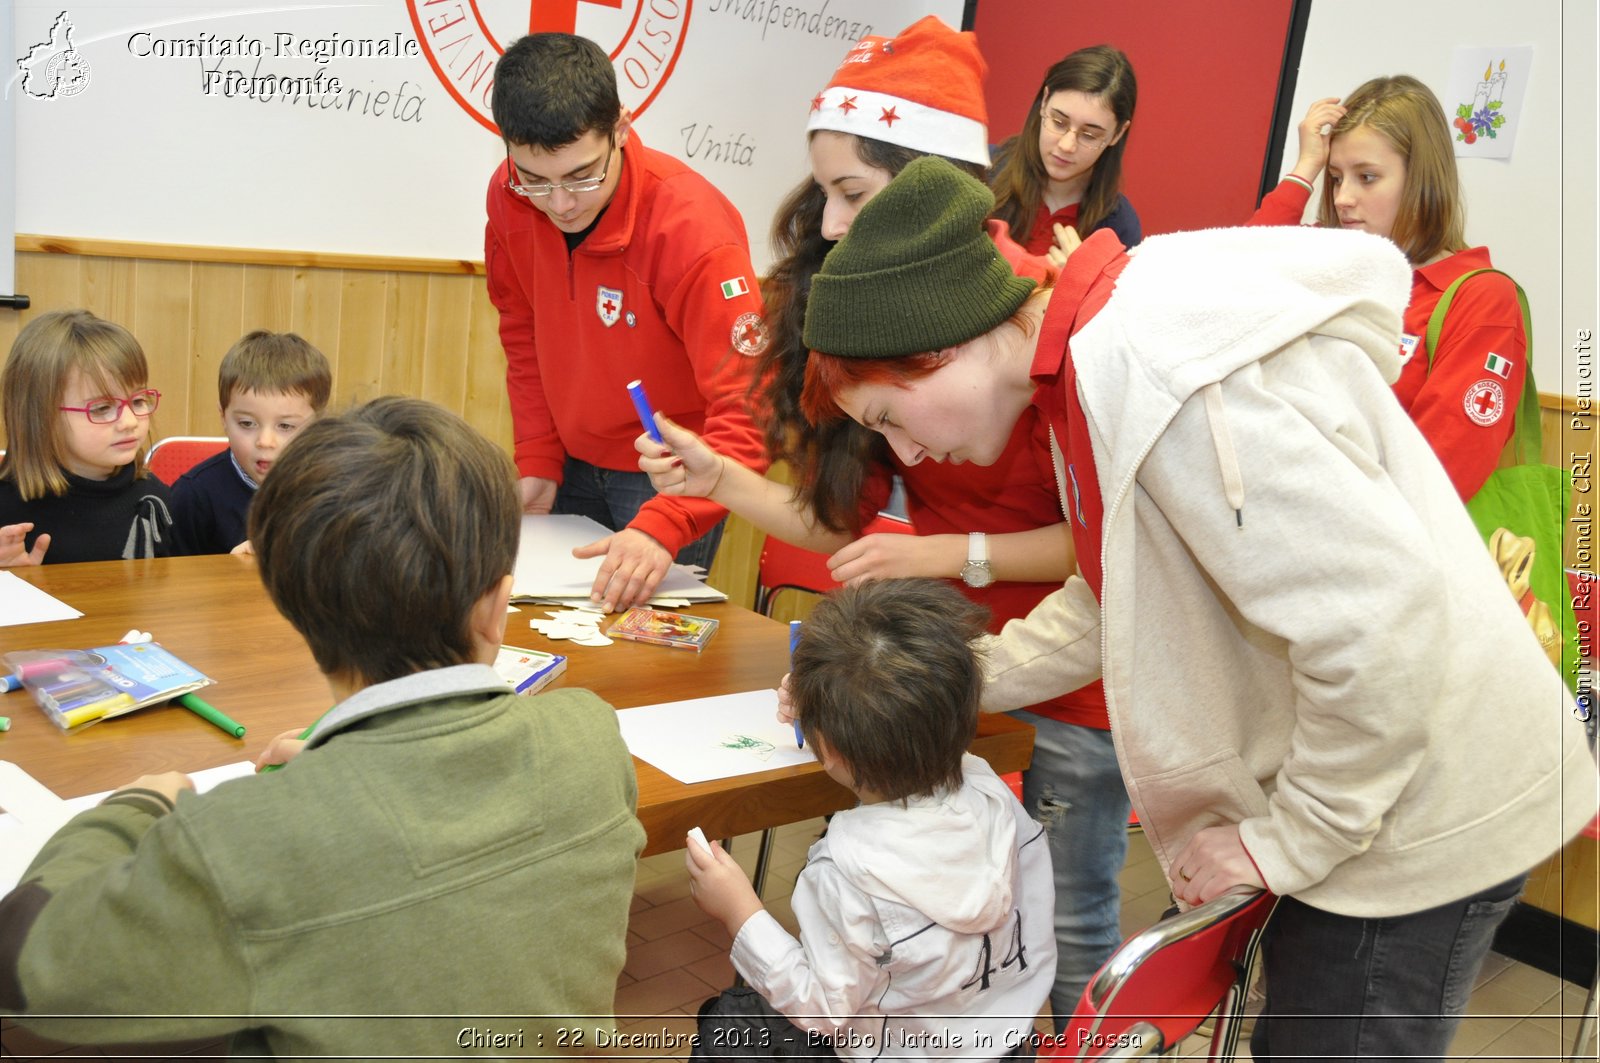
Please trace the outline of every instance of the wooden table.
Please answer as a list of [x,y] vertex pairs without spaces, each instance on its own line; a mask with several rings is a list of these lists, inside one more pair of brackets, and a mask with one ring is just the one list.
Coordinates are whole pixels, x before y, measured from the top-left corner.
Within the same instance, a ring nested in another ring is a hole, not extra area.
[[[24,691],[0,696],[0,715],[10,716],[13,728],[0,736],[0,759],[11,761],[66,798],[112,788],[151,772],[201,769],[255,757],[277,733],[306,726],[328,708],[332,699],[304,641],[271,605],[259,581],[254,558],[218,556],[48,566],[10,570],[86,615],[68,622],[0,627],[0,653],[29,649],[86,648],[117,642],[131,627],[151,632],[159,643],[218,682],[203,695],[249,730],[237,740],[179,707],[157,706],[68,735],[51,724]],[[722,621],[716,636],[701,654],[629,642],[594,648],[551,642],[525,626],[543,607],[528,607],[508,620],[507,643],[567,654],[570,667],[556,685],[588,687],[619,708],[773,687],[788,668],[786,626],[726,602],[692,610]],[[813,763],[707,783],[683,784],[635,757],[639,788],[639,817],[649,835],[645,854],[681,848],[687,829],[698,824],[712,837],[729,837],[849,808],[854,798]],[[984,715],[973,748],[1002,774],[1026,768],[1032,755],[1032,728],[1003,715]]]

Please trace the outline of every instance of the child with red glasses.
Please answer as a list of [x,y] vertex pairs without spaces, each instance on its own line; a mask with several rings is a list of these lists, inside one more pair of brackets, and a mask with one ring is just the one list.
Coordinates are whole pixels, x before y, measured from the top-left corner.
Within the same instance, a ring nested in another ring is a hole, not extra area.
[[168,556],[173,552],[168,488],[145,467],[151,418],[161,394],[149,388],[147,360],[137,340],[125,329],[83,310],[43,313],[20,330],[0,377],[0,412],[9,449],[0,465],[0,567]]

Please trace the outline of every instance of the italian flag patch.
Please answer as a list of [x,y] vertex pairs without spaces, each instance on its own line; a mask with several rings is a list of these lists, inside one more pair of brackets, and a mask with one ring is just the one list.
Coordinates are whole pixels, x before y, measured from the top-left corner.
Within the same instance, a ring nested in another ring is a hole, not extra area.
[[1512,367],[1510,361],[1492,352],[1486,358],[1485,368],[1489,371],[1504,379],[1508,378]]
[[729,300],[748,293],[749,289],[746,280],[742,275],[722,282],[720,287],[723,298]]

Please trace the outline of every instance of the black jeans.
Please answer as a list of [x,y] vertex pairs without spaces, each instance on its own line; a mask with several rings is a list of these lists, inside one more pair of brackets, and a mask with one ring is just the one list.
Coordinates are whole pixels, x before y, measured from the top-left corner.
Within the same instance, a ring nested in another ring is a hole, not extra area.
[[1440,1059],[1449,1047],[1492,939],[1525,883],[1524,874],[1471,897],[1405,916],[1366,919],[1334,915],[1288,897],[1281,898],[1262,941],[1267,998],[1251,1039],[1251,1055],[1260,1063],[1275,1059]]

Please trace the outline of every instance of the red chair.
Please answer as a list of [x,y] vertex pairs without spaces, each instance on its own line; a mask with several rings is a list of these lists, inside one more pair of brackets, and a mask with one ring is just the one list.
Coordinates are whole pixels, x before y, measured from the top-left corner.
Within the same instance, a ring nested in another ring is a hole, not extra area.
[[148,466],[151,473],[168,485],[173,485],[180,476],[204,460],[228,447],[228,439],[221,437],[171,436],[158,441],[152,448],[148,458]]
[[1138,1059],[1172,1052],[1214,1012],[1217,1016],[1207,1059],[1233,1059],[1240,1033],[1240,1021],[1261,934],[1277,900],[1276,895],[1239,886],[1196,908],[1164,920],[1128,939],[1092,978],[1063,1034],[1046,1041],[1038,1056],[1071,1059]]
[[[841,585],[832,578],[826,563],[827,555],[799,548],[770,535],[765,540],[758,564],[758,583],[756,593],[755,611],[770,617],[776,595],[785,589],[823,595]],[[915,534],[909,522],[881,513],[863,528],[862,534],[885,533]]]

